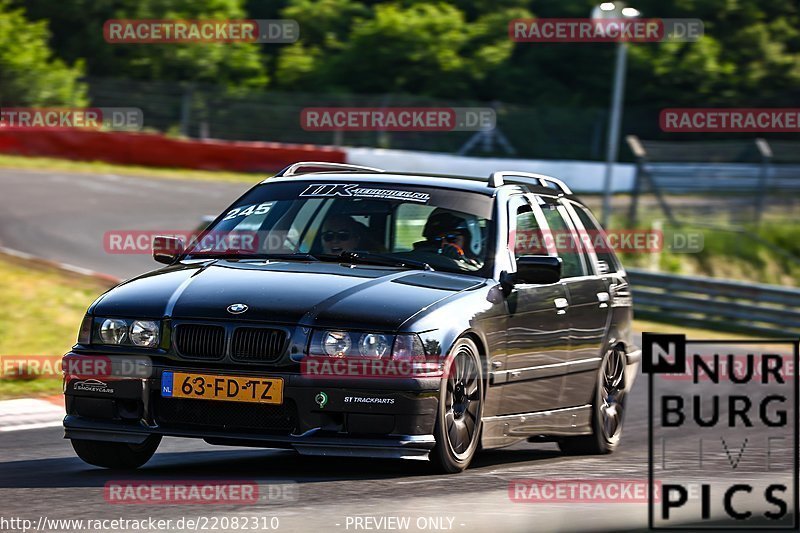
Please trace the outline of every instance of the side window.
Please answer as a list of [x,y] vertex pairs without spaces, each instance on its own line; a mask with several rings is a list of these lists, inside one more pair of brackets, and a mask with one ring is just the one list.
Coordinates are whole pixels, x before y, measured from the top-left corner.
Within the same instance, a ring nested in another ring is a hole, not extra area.
[[516,259],[524,255],[548,255],[542,231],[533,211],[530,206],[526,204],[517,208],[516,221],[516,231],[514,245],[514,254]]
[[600,261],[600,273],[609,273],[618,271],[620,267],[617,259],[604,232],[590,214],[587,209],[579,205],[571,204],[580,222],[588,233],[594,246],[598,261]]
[[577,241],[575,235],[567,223],[565,218],[566,214],[563,207],[559,208],[555,205],[542,205],[542,209],[550,231],[549,239],[552,239],[558,254],[562,259],[562,277],[565,278],[583,276],[587,274],[582,255],[582,250]]

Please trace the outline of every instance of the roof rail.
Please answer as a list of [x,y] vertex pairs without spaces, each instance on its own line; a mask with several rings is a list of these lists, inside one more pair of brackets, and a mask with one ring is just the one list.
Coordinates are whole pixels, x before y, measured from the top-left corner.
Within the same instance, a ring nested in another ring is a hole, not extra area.
[[498,187],[506,183],[515,183],[532,184],[550,188],[555,188],[566,194],[572,194],[571,190],[563,181],[546,175],[514,171],[496,171],[491,174],[488,182],[488,186],[494,188]]
[[324,162],[306,161],[292,164],[277,173],[274,177],[289,177],[304,173],[300,171],[305,168],[312,168],[323,169],[331,171],[342,171],[361,172],[380,173],[385,171],[377,168],[340,163]]

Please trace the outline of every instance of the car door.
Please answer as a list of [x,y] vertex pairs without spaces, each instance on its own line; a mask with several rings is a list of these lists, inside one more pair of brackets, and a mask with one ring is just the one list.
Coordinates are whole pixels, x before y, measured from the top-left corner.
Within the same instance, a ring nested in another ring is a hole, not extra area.
[[608,280],[598,273],[597,258],[589,240],[590,235],[575,217],[571,206],[562,199],[550,202],[543,208],[544,215],[556,237],[555,241],[558,252],[563,261],[562,281],[566,288],[568,303],[567,311],[570,345],[568,358],[569,362],[561,398],[562,406],[580,405],[586,402],[595,383],[595,373],[599,366],[603,352],[602,346],[609,316]]
[[[502,414],[513,414],[547,410],[559,407],[564,374],[569,361],[568,350],[568,325],[564,308],[568,304],[565,286],[561,282],[549,284],[516,284],[506,299],[507,310],[506,323],[506,347],[507,353],[504,371],[494,373],[504,375],[502,406]],[[508,205],[509,229],[509,248],[513,247],[515,260],[522,255],[549,255],[548,250],[543,248],[546,226],[538,206],[532,203],[533,198],[520,195],[511,198]]]

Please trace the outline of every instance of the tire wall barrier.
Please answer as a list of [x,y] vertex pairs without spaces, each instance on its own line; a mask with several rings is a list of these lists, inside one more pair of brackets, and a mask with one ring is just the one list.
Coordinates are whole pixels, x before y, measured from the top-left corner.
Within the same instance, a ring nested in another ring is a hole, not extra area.
[[159,134],[64,130],[23,129],[1,128],[0,133],[0,153],[12,155],[37,156],[144,166],[249,172],[275,172],[294,162],[303,161],[347,162],[345,152],[337,148],[311,145],[210,140],[186,140],[167,137]]

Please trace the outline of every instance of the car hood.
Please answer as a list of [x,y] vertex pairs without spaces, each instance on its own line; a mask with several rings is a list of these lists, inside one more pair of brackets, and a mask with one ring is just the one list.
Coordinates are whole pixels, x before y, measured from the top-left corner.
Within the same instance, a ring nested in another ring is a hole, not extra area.
[[[391,330],[398,328],[409,318],[442,300],[484,284],[484,279],[457,274],[404,270],[372,266],[309,262],[245,262],[216,260],[209,262],[176,265],[134,278],[109,291],[96,302],[90,310],[93,315],[128,318],[170,318],[177,319],[234,320],[331,327],[368,328]],[[228,306],[237,302],[249,307],[244,313],[234,315],[227,311]]]

